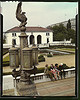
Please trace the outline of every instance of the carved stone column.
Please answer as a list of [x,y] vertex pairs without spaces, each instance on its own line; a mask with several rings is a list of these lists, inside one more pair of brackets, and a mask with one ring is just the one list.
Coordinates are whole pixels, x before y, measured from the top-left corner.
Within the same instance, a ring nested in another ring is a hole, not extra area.
[[27,22],[26,23],[27,19],[25,15],[24,14],[26,13],[23,12],[21,13],[22,10],[21,9],[22,2],[20,2],[17,7],[16,16],[16,17],[20,22],[21,20],[20,29],[21,33],[19,37],[20,37],[20,55],[21,69],[20,81],[18,82],[16,86],[17,90],[17,94],[20,96],[36,96],[37,95],[36,86],[32,80],[30,78],[30,74],[34,73],[34,69],[32,67],[32,49],[28,48],[28,41],[27,37],[28,37],[25,32],[26,31],[26,27],[24,26],[28,23]]
[[23,55],[22,52],[23,54],[22,50],[23,48],[28,47],[28,42],[27,37],[29,37],[25,34],[27,33],[21,33],[19,37],[20,39],[20,55],[21,67],[23,64]]
[[32,49],[33,51],[32,52],[33,64],[33,65],[38,64],[38,48],[35,46],[33,46]]

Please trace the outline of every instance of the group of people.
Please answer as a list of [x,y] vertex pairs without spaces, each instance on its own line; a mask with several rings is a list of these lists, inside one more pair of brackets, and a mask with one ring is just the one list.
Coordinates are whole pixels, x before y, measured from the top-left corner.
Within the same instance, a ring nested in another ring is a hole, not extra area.
[[52,63],[50,66],[50,70],[47,63],[45,66],[45,68],[44,72],[46,76],[50,76],[50,77],[52,80],[54,76],[55,79],[56,81],[58,76],[58,80],[60,76],[62,80],[62,74],[64,71],[63,64],[62,62],[59,66],[56,62],[55,67]]

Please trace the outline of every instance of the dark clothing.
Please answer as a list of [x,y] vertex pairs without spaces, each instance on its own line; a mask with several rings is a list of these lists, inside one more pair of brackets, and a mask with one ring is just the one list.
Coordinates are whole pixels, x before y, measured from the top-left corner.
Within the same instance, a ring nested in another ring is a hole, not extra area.
[[51,66],[50,66],[50,71],[52,69],[53,71],[53,67]]
[[62,70],[64,70],[63,66],[61,65],[58,66],[60,67],[56,68],[61,71]]
[[63,75],[65,79],[65,73],[63,65],[58,65],[60,66],[56,69],[60,70],[60,75],[62,80],[62,75]]

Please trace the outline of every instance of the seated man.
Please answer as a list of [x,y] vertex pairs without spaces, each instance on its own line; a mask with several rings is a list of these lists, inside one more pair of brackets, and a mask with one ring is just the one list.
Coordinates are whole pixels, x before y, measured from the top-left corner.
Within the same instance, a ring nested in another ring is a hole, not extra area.
[[59,71],[60,69],[60,75],[62,80],[62,74],[64,74],[64,78],[65,78],[65,74],[64,70],[63,63],[61,63],[58,68]]
[[47,78],[49,73],[48,64],[45,65],[44,74],[47,75]]
[[44,71],[44,75],[46,75],[48,79],[48,75],[52,81],[53,79],[53,77],[48,68],[48,64],[46,64],[45,67]]
[[56,62],[54,69],[55,67],[56,74],[57,72],[58,80],[59,78],[60,71],[59,68],[58,70],[59,66]]
[[53,75],[56,81],[57,79],[56,73],[55,69],[51,69],[51,71],[50,71]]
[[54,64],[51,64],[50,71],[54,77],[55,79],[56,80],[57,80],[56,73],[56,71],[53,65]]

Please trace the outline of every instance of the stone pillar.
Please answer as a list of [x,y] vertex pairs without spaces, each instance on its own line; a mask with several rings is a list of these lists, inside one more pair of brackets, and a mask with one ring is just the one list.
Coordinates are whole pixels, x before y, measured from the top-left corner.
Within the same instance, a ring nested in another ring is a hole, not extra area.
[[19,67],[19,55],[18,50],[20,49],[13,47],[10,49],[9,50],[10,63],[10,67],[13,69],[15,69]]
[[32,49],[27,47],[23,49],[22,48],[23,56],[23,69],[27,70],[25,69],[30,68],[32,67]]
[[32,53],[33,65],[38,64],[38,48],[35,46],[33,46],[32,49],[33,50]]
[[19,96],[33,96],[37,95],[36,87],[34,83],[35,82],[32,82],[30,78],[30,74],[32,74],[34,70],[32,67],[32,49],[28,48],[28,38],[26,37],[28,37],[25,32],[26,31],[26,27],[24,26],[27,24],[26,20],[27,22],[27,17],[25,16],[25,12],[22,12],[21,8],[22,4],[22,2],[20,2],[17,7],[16,14],[16,18],[21,22],[20,27],[20,29],[21,33],[19,37],[20,37],[20,57],[21,67],[21,71],[20,76],[21,74],[20,80],[16,85],[17,91]]
[[27,37],[29,37],[25,34],[27,33],[21,33],[19,37],[20,37],[20,56],[21,66],[23,66],[23,55],[22,52],[23,54],[22,50],[23,48],[28,47],[28,42]]

